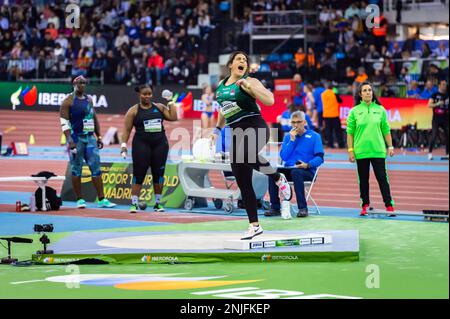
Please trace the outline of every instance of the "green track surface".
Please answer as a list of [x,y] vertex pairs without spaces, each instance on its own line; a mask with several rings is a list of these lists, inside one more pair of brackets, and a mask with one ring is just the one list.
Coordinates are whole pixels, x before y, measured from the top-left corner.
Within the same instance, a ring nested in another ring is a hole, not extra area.
[[[389,220],[323,217],[314,217],[286,221],[279,219],[263,220],[263,225],[266,232],[273,230],[334,230],[355,229],[360,231],[360,262],[282,262],[272,263],[268,262],[246,263],[177,264],[113,265],[80,265],[80,274],[180,274],[185,277],[218,276],[227,276],[217,280],[260,280],[255,282],[207,288],[150,291],[145,290],[124,290],[109,286],[90,286],[81,284],[79,288],[68,289],[65,284],[45,281],[46,277],[70,275],[66,266],[44,266],[17,267],[0,265],[0,298],[171,298],[218,298],[211,295],[192,295],[193,292],[249,287],[295,291],[302,292],[306,295],[319,294],[328,294],[366,298],[449,298],[449,227],[447,223],[416,222]],[[106,231],[180,231],[245,230],[246,224],[242,221],[229,221],[163,226],[158,226],[121,229],[109,229]],[[33,245],[21,244],[13,244],[13,256],[22,260],[29,260],[32,254],[42,248],[38,240],[38,235],[23,235],[34,239]],[[366,283],[371,282],[374,274],[371,270],[379,268],[379,288],[367,288]],[[69,233],[56,233],[49,236],[53,243],[64,237]],[[37,281],[28,283],[12,284],[25,281]]]

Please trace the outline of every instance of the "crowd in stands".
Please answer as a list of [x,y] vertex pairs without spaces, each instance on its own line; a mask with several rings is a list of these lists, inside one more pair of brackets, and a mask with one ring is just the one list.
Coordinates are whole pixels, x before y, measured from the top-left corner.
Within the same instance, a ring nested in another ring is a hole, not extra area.
[[[437,83],[439,79],[448,78],[448,60],[449,54],[448,41],[421,41],[417,33],[403,42],[387,41],[388,24],[395,24],[397,21],[389,21],[382,15],[373,22],[379,23],[379,27],[368,28],[365,22],[370,12],[366,11],[367,4],[376,4],[383,10],[383,1],[343,1],[321,0],[317,1],[261,0],[259,1],[244,1],[243,13],[241,17],[243,24],[243,33],[248,33],[252,25],[273,23],[273,21],[258,21],[258,15],[251,22],[250,13],[260,10],[268,11],[287,10],[313,10],[319,12],[317,21],[321,41],[314,43],[308,43],[306,53],[303,45],[294,52],[276,55],[272,60],[269,55],[267,60],[263,62],[263,69],[277,70],[290,69],[291,74],[299,73],[305,82],[312,83],[319,80],[326,80],[348,85],[344,92],[349,93],[354,92],[356,84],[368,79],[376,84],[386,84],[379,89],[382,96],[392,96],[399,93],[391,88],[400,82],[407,84],[407,91],[415,91],[411,96],[427,98],[428,93],[424,93],[426,84],[428,80],[432,81],[434,86],[433,91],[437,89]],[[418,74],[412,74],[408,63],[403,62],[410,57],[425,59]],[[447,66],[443,68],[429,59],[447,58]],[[416,92],[418,85],[420,93]]]
[[81,7],[80,28],[73,29],[66,27],[65,1],[12,1],[0,7],[0,75],[1,79],[10,81],[33,78],[57,78],[84,75],[91,77],[99,77],[103,75],[105,83],[150,83],[154,84],[169,83],[196,84],[196,75],[207,68],[204,50],[208,38],[214,26],[215,9],[208,0],[155,1],[105,1],[84,0],[71,2],[79,3]]

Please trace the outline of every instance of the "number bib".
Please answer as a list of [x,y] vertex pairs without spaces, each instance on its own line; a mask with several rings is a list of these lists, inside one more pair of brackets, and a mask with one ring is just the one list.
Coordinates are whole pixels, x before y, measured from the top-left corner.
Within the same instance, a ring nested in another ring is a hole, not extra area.
[[95,128],[95,126],[94,119],[83,119],[83,129],[84,133],[89,133],[94,132]]
[[237,103],[236,102],[228,101],[224,101],[220,110],[223,115],[226,119],[229,118],[243,110],[237,105]]
[[153,119],[151,120],[144,120],[144,128],[145,132],[162,132],[162,123],[161,119]]

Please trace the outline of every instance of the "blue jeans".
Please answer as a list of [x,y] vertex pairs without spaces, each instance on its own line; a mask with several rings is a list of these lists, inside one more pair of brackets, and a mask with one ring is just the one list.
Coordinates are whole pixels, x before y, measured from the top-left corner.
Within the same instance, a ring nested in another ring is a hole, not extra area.
[[153,83],[153,73],[155,74],[156,80],[156,85],[161,85],[161,81],[162,75],[163,70],[158,68],[147,68],[146,71],[146,79],[147,83]]
[[[295,169],[282,168],[278,168],[277,172],[285,174],[286,178],[290,181],[294,182],[294,186],[296,195],[298,209],[302,209],[307,208],[307,204],[305,194],[304,181],[312,181],[314,174],[310,170],[294,168]],[[275,210],[280,210],[281,206],[279,195],[279,189],[275,182],[272,178],[269,178],[269,192],[270,196],[271,208]]]

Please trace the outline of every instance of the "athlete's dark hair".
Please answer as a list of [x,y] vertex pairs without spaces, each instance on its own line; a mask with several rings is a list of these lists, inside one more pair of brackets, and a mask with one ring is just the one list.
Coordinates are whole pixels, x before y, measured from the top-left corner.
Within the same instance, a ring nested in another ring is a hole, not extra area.
[[237,55],[241,54],[245,56],[247,60],[247,66],[245,74],[248,74],[250,69],[250,59],[247,53],[243,51],[236,51],[231,54],[227,63],[227,67],[231,65],[232,64],[234,60]]
[[145,84],[137,86],[134,88],[135,92],[140,93],[143,89],[148,88],[153,92],[153,89],[151,85],[147,84]]
[[372,88],[372,94],[373,92],[372,101],[379,105],[381,105],[375,93],[373,85],[368,81],[363,81],[359,86],[355,94],[354,99],[354,106],[358,105],[360,104],[362,100],[361,93],[363,86],[368,85]]

